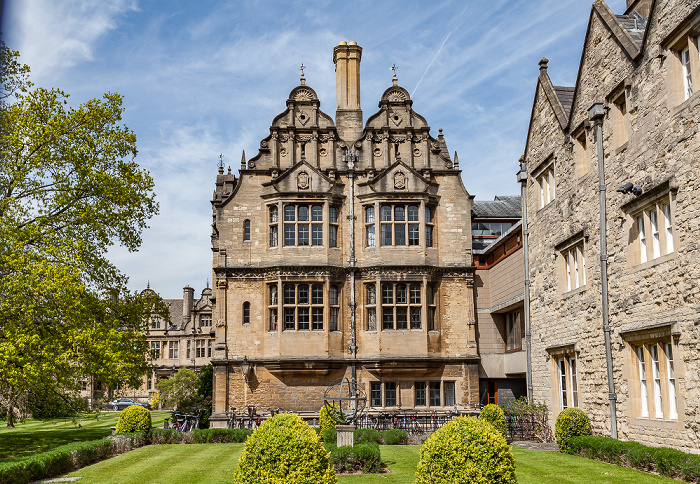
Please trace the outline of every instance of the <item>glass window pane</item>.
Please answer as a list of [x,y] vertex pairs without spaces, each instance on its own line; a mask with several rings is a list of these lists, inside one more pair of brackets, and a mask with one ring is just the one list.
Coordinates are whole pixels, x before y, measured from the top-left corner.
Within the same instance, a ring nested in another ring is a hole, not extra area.
[[338,221],[338,212],[336,207],[331,206],[330,208],[329,206],[329,219],[330,223],[337,223]]
[[275,248],[278,244],[278,226],[276,225],[272,225],[274,226],[270,226],[270,246]]
[[426,226],[426,246],[428,247],[432,247],[433,245],[433,226]]
[[415,382],[415,400],[414,402],[415,406],[426,406],[426,386],[425,382]]
[[323,308],[312,308],[312,330],[323,330]]
[[404,221],[405,219],[405,208],[402,206],[396,206],[394,209],[394,221]]
[[384,221],[390,221],[392,220],[391,216],[392,212],[391,206],[387,205],[383,205],[382,207],[381,205],[381,220]]
[[374,308],[369,308],[368,311],[367,330],[370,331],[376,331],[377,327],[376,326],[376,309]]
[[382,407],[381,386],[381,382],[371,382],[371,407]]
[[367,223],[373,223],[375,220],[375,210],[373,206],[367,206],[365,212],[365,216],[366,214],[365,221]]
[[407,307],[396,307],[396,329],[408,329],[407,318]]
[[396,382],[386,382],[385,385],[385,391],[386,405],[387,407],[392,406],[396,406]]
[[419,225],[417,224],[409,224],[409,245],[414,246],[419,245]]
[[321,225],[316,224],[312,225],[312,245],[317,246],[322,245],[323,243],[323,226]]
[[441,402],[440,387],[440,382],[429,382],[429,390],[430,406],[440,406]]
[[250,241],[250,237],[251,233],[250,228],[251,230],[251,224],[250,220],[245,220],[244,223],[244,235],[243,240],[246,241]]
[[332,247],[338,247],[337,238],[338,230],[338,226],[332,224],[329,228],[329,246]]
[[338,291],[337,286],[330,286],[329,291],[329,304],[332,305],[338,305]]
[[412,283],[410,287],[410,292],[411,304],[420,304],[421,302],[421,285],[416,283]]
[[419,219],[419,211],[418,206],[414,205],[409,205],[408,208],[408,221],[418,221]]
[[376,304],[376,288],[375,284],[368,284],[366,287],[366,293],[367,303],[368,305],[372,305]]
[[431,208],[427,206],[425,208],[425,222],[427,223],[431,223],[432,221],[433,212]]
[[323,219],[323,214],[322,216],[323,211],[323,207],[320,205],[313,205],[312,208],[312,221],[322,221]]
[[298,310],[298,330],[309,330],[309,308],[304,308],[300,307]]
[[312,287],[312,303],[315,304],[323,304],[323,286],[320,284],[314,284]]
[[274,331],[278,330],[278,312],[277,308],[272,308],[274,309],[270,309],[270,325],[269,330]]
[[330,311],[330,318],[329,327],[330,331],[337,331],[338,329],[338,313],[339,309],[337,308],[331,308]]
[[309,246],[309,226],[305,224],[298,224],[298,246]]
[[447,382],[447,381],[443,383],[444,395],[444,406],[455,406],[455,382]]
[[384,246],[388,246],[392,245],[392,228],[391,224],[383,224],[381,225],[382,245]]
[[382,330],[393,330],[394,328],[393,307],[382,307]]
[[293,284],[285,284],[284,287],[284,303],[285,305],[290,304],[294,304],[295,302],[295,288]]
[[298,220],[301,221],[308,221],[309,219],[309,210],[308,206],[302,205],[298,207]]
[[284,220],[287,221],[295,221],[295,206],[293,205],[286,205],[284,208]]
[[278,221],[278,207],[276,206],[271,206],[270,209],[270,222],[274,223]]
[[410,307],[410,319],[411,329],[421,329],[421,307]]
[[284,328],[286,330],[295,330],[295,308],[284,308],[284,319],[285,317]]
[[284,245],[287,246],[294,246],[295,244],[295,226],[292,224],[288,224],[284,226]]
[[393,304],[394,301],[393,296],[393,285],[389,283],[384,283],[386,284],[382,284],[382,304]]
[[375,226],[373,225],[369,225],[371,226],[367,226],[367,238],[366,243],[367,247],[375,247],[376,242],[375,239]]
[[309,288],[308,284],[299,284],[298,289],[298,304],[309,304]]
[[406,245],[406,229],[405,224],[395,224],[395,246],[402,246]]
[[396,300],[397,304],[407,304],[407,289],[406,284],[398,284],[396,287]]

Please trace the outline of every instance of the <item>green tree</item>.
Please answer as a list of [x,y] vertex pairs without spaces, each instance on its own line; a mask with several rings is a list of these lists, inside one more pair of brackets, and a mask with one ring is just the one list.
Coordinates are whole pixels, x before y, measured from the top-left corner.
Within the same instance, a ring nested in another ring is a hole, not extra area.
[[198,403],[197,391],[198,385],[198,377],[195,372],[185,367],[181,367],[173,377],[166,379],[160,380],[157,385],[163,405],[167,407],[172,407],[178,410],[182,410]]
[[[161,299],[154,295],[139,296],[126,290],[127,279],[106,257],[107,249],[116,242],[132,251],[138,248],[148,219],[157,213],[152,177],[136,163],[136,137],[132,131],[120,124],[123,112],[121,96],[112,92],[72,108],[68,101],[69,95],[58,89],[33,88],[29,78],[29,67],[20,63],[18,53],[10,50],[0,40],[0,251],[0,404],[11,410],[16,407],[20,397],[33,387],[50,385],[61,391],[75,389],[79,376],[91,374],[110,385],[137,385],[148,367],[144,355],[148,352],[144,332],[148,318],[153,312],[165,312]],[[8,411],[7,426],[12,426],[13,411]]]

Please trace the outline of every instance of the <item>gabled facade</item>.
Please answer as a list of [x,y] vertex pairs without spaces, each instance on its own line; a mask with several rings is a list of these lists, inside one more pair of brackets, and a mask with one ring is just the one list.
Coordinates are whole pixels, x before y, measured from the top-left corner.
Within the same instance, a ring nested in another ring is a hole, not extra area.
[[[426,120],[412,109],[411,97],[395,78],[380,98],[379,110],[362,125],[359,67],[362,49],[354,43],[341,42],[334,50],[337,88],[337,107],[335,120],[320,110],[320,99],[304,80],[290,92],[286,110],[275,118],[255,157],[243,160],[238,178],[220,168],[212,203],[214,219],[212,241],[215,284],[214,408],[213,425],[225,426],[225,410],[246,405],[314,412],[322,407],[324,390],[333,381],[355,372],[367,395],[371,410],[395,408],[437,409],[478,403],[478,360],[475,327],[470,219],[473,200],[462,184],[458,163],[450,158],[443,135],[432,137]],[[252,365],[246,376],[240,370],[244,359]]]
[[[596,433],[611,435],[611,401],[614,407],[619,438],[698,452],[698,406],[697,311],[700,300],[694,283],[700,264],[694,241],[700,188],[696,175],[700,143],[696,128],[700,119],[700,59],[697,46],[700,33],[700,2],[683,0],[629,1],[624,15],[614,15],[602,0],[593,3],[576,84],[573,88],[552,86],[546,58],[541,61],[526,149],[532,348],[534,398],[547,402],[554,418],[564,407],[580,406],[591,418]],[[614,393],[609,397],[604,337],[602,255],[607,265],[609,316]],[[606,206],[606,251],[602,251],[599,199],[602,190]],[[599,178],[597,123],[602,123],[601,145],[605,179],[601,189]],[[602,118],[591,107],[597,103],[603,103]]]

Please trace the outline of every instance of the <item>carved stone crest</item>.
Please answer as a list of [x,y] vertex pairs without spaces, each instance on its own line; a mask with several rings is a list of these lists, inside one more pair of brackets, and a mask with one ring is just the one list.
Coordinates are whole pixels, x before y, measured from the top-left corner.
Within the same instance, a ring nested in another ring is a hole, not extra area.
[[295,93],[294,97],[294,100],[299,101],[308,101],[316,99],[312,92],[308,89],[300,89]]
[[298,174],[297,178],[297,182],[298,188],[304,190],[309,189],[310,181],[310,179],[308,173],[304,171],[303,171]]
[[387,94],[388,100],[396,102],[405,101],[406,97],[404,93],[400,90],[396,89],[391,91]]
[[399,171],[394,174],[394,188],[400,190],[402,190],[406,188],[406,175],[402,172]]

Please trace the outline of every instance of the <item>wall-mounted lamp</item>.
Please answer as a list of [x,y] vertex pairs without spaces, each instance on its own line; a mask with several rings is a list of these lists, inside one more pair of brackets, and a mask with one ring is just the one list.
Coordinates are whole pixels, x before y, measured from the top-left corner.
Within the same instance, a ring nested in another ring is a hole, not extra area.
[[618,192],[624,194],[631,193],[637,196],[641,195],[643,190],[641,186],[634,186],[633,183],[628,182],[616,190]]
[[251,367],[251,366],[247,359],[247,356],[244,356],[244,359],[241,364],[241,370],[246,381],[247,381],[249,372]]

